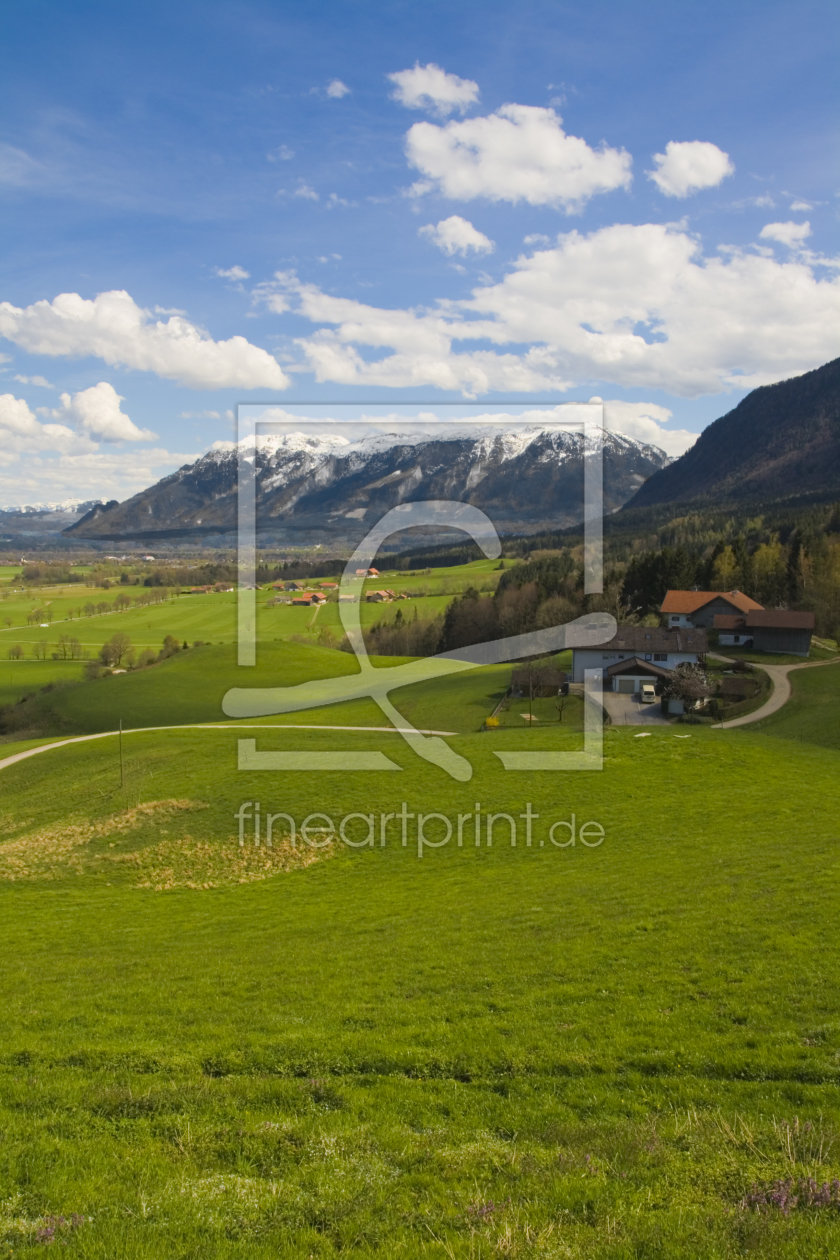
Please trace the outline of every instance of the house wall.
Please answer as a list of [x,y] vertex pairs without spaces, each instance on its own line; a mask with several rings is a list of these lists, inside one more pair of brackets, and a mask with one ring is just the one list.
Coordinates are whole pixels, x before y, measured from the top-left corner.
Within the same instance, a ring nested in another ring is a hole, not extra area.
[[810,650],[812,631],[806,630],[755,627],[752,632],[754,649],[760,651],[808,656]]
[[[637,653],[628,651],[606,653],[598,649],[573,649],[572,682],[585,682],[585,669],[604,669],[620,660],[631,660]],[[678,664],[686,662],[698,663],[698,653],[667,653],[666,659],[653,662],[662,669],[674,670]]]
[[718,597],[694,612],[690,616],[685,624],[700,628],[712,628],[715,615],[740,615],[741,611],[737,606],[722,597]]
[[720,646],[745,646],[752,645],[753,641],[753,633],[719,632],[718,642]]

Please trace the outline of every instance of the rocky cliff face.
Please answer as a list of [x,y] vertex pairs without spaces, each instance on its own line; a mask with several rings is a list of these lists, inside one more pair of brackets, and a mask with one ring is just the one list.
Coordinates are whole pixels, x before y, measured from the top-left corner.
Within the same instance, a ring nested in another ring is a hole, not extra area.
[[[358,540],[388,510],[400,503],[428,499],[452,499],[471,503],[486,512],[500,533],[565,527],[582,520],[584,460],[589,452],[581,434],[534,427],[508,432],[490,430],[376,434],[353,441],[340,436],[294,433],[258,439],[256,462],[257,518],[260,535],[281,541]],[[126,502],[95,511],[66,531],[77,537],[106,539],[170,537],[233,532],[236,527],[237,489],[237,451],[232,447],[210,452]],[[606,513],[624,505],[651,474],[669,462],[661,450],[603,430],[596,439],[603,448]]]

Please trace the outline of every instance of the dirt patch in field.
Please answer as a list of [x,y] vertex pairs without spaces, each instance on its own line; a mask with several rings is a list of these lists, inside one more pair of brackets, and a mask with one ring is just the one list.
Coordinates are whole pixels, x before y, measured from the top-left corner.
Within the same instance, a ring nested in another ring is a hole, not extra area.
[[[196,839],[190,835],[168,836],[166,825],[177,826],[180,817],[209,808],[204,802],[172,799],[141,804],[97,823],[75,820],[30,832],[0,845],[0,881],[55,881],[71,876],[94,875],[112,882],[158,891],[180,888],[208,889],[262,880],[283,871],[302,869],[331,855],[331,849],[296,848],[288,838],[280,838],[270,847],[240,846],[236,838],[214,841]],[[141,834],[139,847],[114,853],[108,851],[152,825],[167,837],[152,844],[143,844]]]

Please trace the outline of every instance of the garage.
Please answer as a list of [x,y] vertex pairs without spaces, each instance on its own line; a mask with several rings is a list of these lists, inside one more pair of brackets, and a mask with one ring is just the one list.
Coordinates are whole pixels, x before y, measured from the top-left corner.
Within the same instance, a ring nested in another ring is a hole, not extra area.
[[637,682],[635,678],[629,677],[624,678],[620,677],[616,680],[618,693],[633,694],[637,689]]

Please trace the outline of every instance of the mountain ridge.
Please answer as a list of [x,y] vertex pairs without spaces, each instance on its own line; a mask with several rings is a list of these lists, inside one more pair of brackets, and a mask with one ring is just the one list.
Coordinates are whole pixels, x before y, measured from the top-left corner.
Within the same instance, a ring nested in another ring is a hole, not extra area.
[[[400,503],[424,499],[454,499],[472,503],[486,511],[500,532],[574,523],[582,517],[583,465],[591,449],[581,434],[528,425],[520,430],[447,429],[373,435],[355,440],[338,434],[314,435],[295,432],[258,439],[255,455],[258,532],[287,542],[304,534],[325,541],[357,542],[386,511]],[[96,507],[64,532],[79,539],[165,538],[234,533],[237,521],[237,449],[224,443],[124,503]],[[605,510],[615,512],[668,457],[658,448],[601,429],[598,439],[604,454]]]
[[705,428],[691,449],[667,466],[654,472],[622,509],[625,513],[672,504],[718,506],[777,501],[805,495],[825,499],[840,498],[840,357],[810,372],[751,391],[735,408]]

